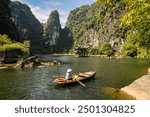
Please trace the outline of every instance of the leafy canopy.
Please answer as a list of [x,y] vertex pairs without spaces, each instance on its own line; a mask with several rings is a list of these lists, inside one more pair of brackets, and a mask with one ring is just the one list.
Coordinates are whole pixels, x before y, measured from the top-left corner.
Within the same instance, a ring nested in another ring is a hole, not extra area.
[[[150,1],[148,0],[124,0],[126,3],[126,8],[127,12],[120,18],[121,24],[121,26],[125,27],[129,29],[128,34],[126,40],[126,42],[122,49],[124,53],[129,53],[125,51],[129,51],[128,47],[130,46],[131,50],[130,54],[131,53],[135,53],[131,51],[134,49],[136,49],[137,56],[142,57],[150,57]],[[131,55],[129,54],[128,54],[126,55]],[[132,47],[134,48],[131,48]],[[143,54],[144,53],[146,54]]]
[[111,56],[114,55],[114,50],[112,49],[110,44],[108,43],[110,42],[105,42],[100,48],[100,54],[103,55]]
[[21,51],[23,51],[25,53],[29,53],[30,43],[31,42],[27,40],[22,43],[13,41],[5,34],[3,35],[0,34],[0,51],[3,51],[13,49],[21,49]]

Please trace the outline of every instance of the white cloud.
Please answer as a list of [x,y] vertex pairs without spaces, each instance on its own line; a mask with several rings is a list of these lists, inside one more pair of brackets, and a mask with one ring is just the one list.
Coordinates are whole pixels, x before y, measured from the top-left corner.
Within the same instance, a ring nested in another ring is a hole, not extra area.
[[46,10],[36,6],[29,5],[31,9],[32,12],[35,16],[40,22],[45,23],[46,22],[51,11],[52,10]]
[[[31,5],[29,5],[31,9],[32,12],[39,21],[43,23],[46,23],[47,20],[50,13],[51,13],[52,9],[43,9],[40,7],[35,6]],[[62,10],[58,10],[60,17],[60,22],[62,27],[64,27],[67,20],[67,18],[69,14],[70,13]]]
[[12,1],[21,1],[19,0],[9,0]]
[[[48,19],[49,15],[51,12],[52,11],[55,9],[51,9],[49,8],[47,3],[45,1],[44,7],[35,6],[28,3],[27,3],[31,9],[32,12],[39,21],[43,23],[46,23],[47,19]],[[58,10],[60,17],[60,22],[62,27],[65,27],[65,23],[66,23],[69,12],[67,12],[63,10],[58,9]]]
[[61,6],[63,4],[61,2],[55,1],[51,1],[48,3],[51,7],[52,6],[56,7],[57,6]]
[[67,18],[69,14],[70,13],[62,10],[58,10],[60,15],[60,22],[62,27],[65,27],[65,24],[67,20]]

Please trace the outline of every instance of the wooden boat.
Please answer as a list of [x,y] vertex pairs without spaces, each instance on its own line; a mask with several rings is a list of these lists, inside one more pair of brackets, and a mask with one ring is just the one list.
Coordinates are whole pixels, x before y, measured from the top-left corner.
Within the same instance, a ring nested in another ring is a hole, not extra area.
[[74,75],[72,79],[70,80],[66,80],[65,77],[57,77],[54,81],[55,83],[62,84],[67,84],[72,83],[79,82],[83,80],[90,79],[88,78],[92,78],[96,75],[96,71],[88,71],[90,72],[79,73],[78,75]]

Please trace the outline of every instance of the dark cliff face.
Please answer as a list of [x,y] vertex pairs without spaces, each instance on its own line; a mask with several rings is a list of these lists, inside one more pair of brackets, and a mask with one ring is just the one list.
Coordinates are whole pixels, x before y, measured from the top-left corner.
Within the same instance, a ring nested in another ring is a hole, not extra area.
[[71,48],[72,48],[73,44],[73,39],[72,32],[70,30],[70,28],[69,30],[66,26],[64,29],[61,29],[60,37],[59,46],[59,51],[62,53],[68,53]]
[[43,52],[50,53],[62,53],[67,52],[71,49],[73,40],[71,31],[67,28],[62,29],[61,26],[59,16],[59,14],[57,10],[51,12],[47,21],[46,24],[45,23],[43,27],[44,31],[43,36],[44,42],[43,46],[45,49],[45,51]]
[[41,23],[38,21],[32,13],[30,8],[25,4],[23,4],[17,1],[13,2],[11,2],[9,6],[9,7],[11,11],[12,18],[11,18],[14,23],[16,26],[19,32],[22,36],[22,41],[27,39],[31,41],[31,52],[35,52],[40,51],[41,45],[40,46],[41,42],[42,36],[43,31]]
[[60,37],[61,27],[59,18],[59,14],[57,10],[51,12],[47,21],[45,25],[44,23],[44,32],[43,36],[45,44],[44,42],[44,46],[45,45],[48,52],[52,53],[57,52],[55,53],[59,52],[59,47]]
[[16,41],[20,41],[19,38],[20,37],[18,32],[14,24],[11,19],[11,16],[10,11],[8,5],[9,7],[10,0],[0,0],[0,34],[7,34],[8,36]]
[[[85,46],[89,45],[93,48],[100,47],[104,42],[108,41],[115,48],[119,48],[124,39],[125,31],[119,27],[120,22],[119,21],[120,16],[125,12],[125,6],[123,1],[119,0],[113,1],[109,4],[106,3],[105,0],[100,0],[102,1],[94,3],[91,5],[85,5],[74,10],[70,12],[66,25],[64,29],[61,28],[59,17],[59,14],[57,10],[51,12],[48,19],[46,23],[42,26],[32,13],[30,8],[25,4],[18,2],[11,2],[8,0],[0,0],[0,33],[9,35],[10,38],[14,38],[17,41],[22,41],[28,38],[31,42],[31,52],[38,53],[36,52],[45,53],[58,53],[62,52],[67,51],[72,48],[72,44],[75,46],[81,45],[85,45]],[[17,28],[22,37],[21,40],[18,40],[18,35]],[[11,14],[9,13],[11,9]],[[8,9],[9,2],[10,4]]]
[[67,50],[72,47],[71,46],[72,44],[70,33],[68,29],[67,28],[63,29],[61,27],[60,23],[59,14],[57,10],[51,12],[48,19],[46,23],[42,25],[35,17],[32,13],[30,8],[25,4],[23,4],[17,1],[9,3],[9,7],[11,11],[11,18],[13,22],[17,28],[19,32],[22,36],[23,37],[21,41],[23,41],[27,39],[31,41],[31,52],[34,53],[61,53]]
[[105,0],[101,0],[103,1],[93,3],[92,5],[88,6],[87,5],[85,6],[80,7],[70,12],[66,26],[72,32],[74,41],[74,46],[82,45],[89,46],[89,45],[94,48],[97,48],[101,46],[104,42],[109,41],[109,43],[113,46],[117,48],[120,47],[121,44],[124,39],[125,32],[124,31],[124,30],[119,27],[120,22],[119,19],[121,15],[125,12],[125,6],[123,1],[119,0],[115,1],[111,1],[110,5],[109,3],[108,5]]

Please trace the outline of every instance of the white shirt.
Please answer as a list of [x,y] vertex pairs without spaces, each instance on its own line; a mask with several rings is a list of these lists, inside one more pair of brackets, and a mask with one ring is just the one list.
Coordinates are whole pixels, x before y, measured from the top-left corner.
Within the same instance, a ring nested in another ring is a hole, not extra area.
[[72,76],[71,72],[67,72],[65,76],[65,79],[68,80],[68,79],[72,78]]

